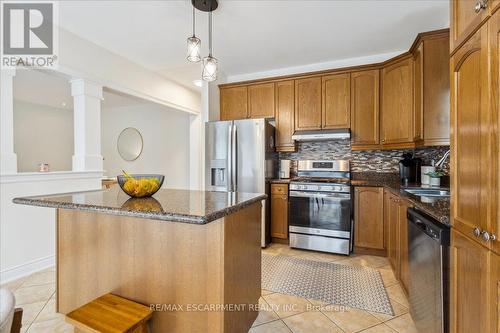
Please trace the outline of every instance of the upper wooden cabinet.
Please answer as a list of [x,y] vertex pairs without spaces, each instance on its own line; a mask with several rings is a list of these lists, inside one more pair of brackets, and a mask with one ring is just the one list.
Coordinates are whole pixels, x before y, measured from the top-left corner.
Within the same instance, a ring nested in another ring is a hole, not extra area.
[[439,33],[420,40],[413,53],[414,57],[414,138],[418,145],[430,146],[450,144],[450,82],[449,59],[449,50],[447,46],[449,42],[449,34],[447,29]]
[[224,88],[220,90],[220,116],[221,120],[244,119],[248,117],[248,103],[247,98],[248,90],[247,86],[238,86],[232,87]]
[[383,188],[379,187],[356,187],[355,192],[355,199],[354,208],[355,206],[354,246],[358,248],[380,250],[385,252],[384,235],[384,207],[383,203],[384,201]]
[[[492,179],[494,167],[492,156],[498,157],[498,144],[496,144],[496,155],[492,155],[495,150],[495,145],[492,140],[494,132],[493,121],[493,114],[498,115],[498,108],[494,113],[490,108],[491,89],[489,76],[488,49],[488,25],[483,25],[469,40],[458,49],[452,57],[450,64],[452,73],[451,82],[451,96],[452,106],[451,110],[452,126],[452,160],[451,167],[453,171],[452,182],[452,197],[451,218],[454,227],[470,237],[474,237],[474,230],[491,232],[492,222],[491,208],[493,207],[495,197],[490,187],[496,177]],[[482,242],[482,236],[475,239]]]
[[295,141],[291,139],[294,132],[294,104],[295,100],[294,95],[294,91],[295,85],[293,80],[289,80],[276,83],[275,93],[276,99],[276,113],[275,111],[276,129],[275,136],[276,142],[275,146],[277,151],[295,151]]
[[491,1],[485,0],[450,0],[450,12],[451,16],[450,21],[450,50],[452,54],[477,28],[488,16],[491,10],[487,7],[494,7],[498,4],[492,3],[490,4]]
[[349,72],[344,74],[339,74],[324,76],[322,78],[322,128],[327,129],[350,128],[350,76]]
[[379,69],[351,73],[351,133],[352,149],[362,149],[379,148]]
[[248,86],[248,92],[249,118],[273,118],[275,115],[275,84],[273,82],[269,83],[257,84]]
[[[351,129],[352,150],[379,149],[395,149],[414,148],[418,146],[449,145],[449,56],[446,44],[449,38],[449,31],[445,29],[419,34],[409,52],[384,62],[358,68],[348,68],[252,81],[220,85],[221,95],[221,120],[253,118],[276,118],[278,136],[277,139],[277,151],[294,151],[296,146],[291,138],[294,131]],[[293,121],[290,117],[290,107],[293,107]]]
[[322,126],[322,111],[321,107],[322,97],[321,77],[314,77],[310,78],[299,79],[295,80],[295,130],[320,130]]
[[382,117],[381,130],[382,144],[387,148],[411,148],[415,146],[414,141],[413,116],[414,118],[413,107],[413,59],[410,55],[393,63],[382,69]]

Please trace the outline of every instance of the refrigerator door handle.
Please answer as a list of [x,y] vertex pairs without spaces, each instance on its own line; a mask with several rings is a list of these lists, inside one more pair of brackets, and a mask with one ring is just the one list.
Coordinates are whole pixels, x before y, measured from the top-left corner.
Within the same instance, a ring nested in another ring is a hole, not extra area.
[[232,132],[233,124],[229,124],[228,130],[227,149],[227,169],[227,189],[230,193],[233,189],[233,182],[232,184],[233,179],[232,175],[233,171],[232,168],[233,164],[232,159]]
[[233,191],[237,192],[237,185],[238,187],[237,180],[237,163],[238,159],[237,152],[237,126],[233,124],[232,129],[232,150],[231,154],[232,160],[232,168],[231,166],[232,172],[232,180],[231,180]]

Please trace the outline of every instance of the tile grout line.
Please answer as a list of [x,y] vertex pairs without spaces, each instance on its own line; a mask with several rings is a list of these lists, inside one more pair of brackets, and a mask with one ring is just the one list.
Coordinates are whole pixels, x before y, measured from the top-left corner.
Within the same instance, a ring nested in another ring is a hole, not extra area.
[[36,315],[32,321],[29,324],[25,332],[26,333],[30,332],[29,331],[29,330],[40,314],[47,305],[49,301],[50,301],[52,296],[54,295],[55,291],[52,293],[46,301],[45,303],[40,310]]

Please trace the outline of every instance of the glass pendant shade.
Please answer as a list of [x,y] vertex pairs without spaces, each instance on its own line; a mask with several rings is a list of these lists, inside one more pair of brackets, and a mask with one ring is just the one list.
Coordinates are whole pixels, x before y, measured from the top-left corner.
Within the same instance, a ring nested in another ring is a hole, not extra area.
[[218,64],[217,59],[209,55],[208,57],[203,58],[203,62],[202,79],[209,82],[214,81],[217,79]]
[[201,51],[201,41],[200,39],[193,35],[187,39],[187,48],[188,52],[187,53],[187,60],[191,62],[199,62],[201,59],[200,53]]

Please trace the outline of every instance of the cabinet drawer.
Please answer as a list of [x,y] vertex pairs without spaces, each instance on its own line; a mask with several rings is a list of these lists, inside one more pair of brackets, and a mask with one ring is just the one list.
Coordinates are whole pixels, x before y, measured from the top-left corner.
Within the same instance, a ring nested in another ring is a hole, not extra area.
[[288,194],[288,184],[272,184],[271,187],[271,194]]

